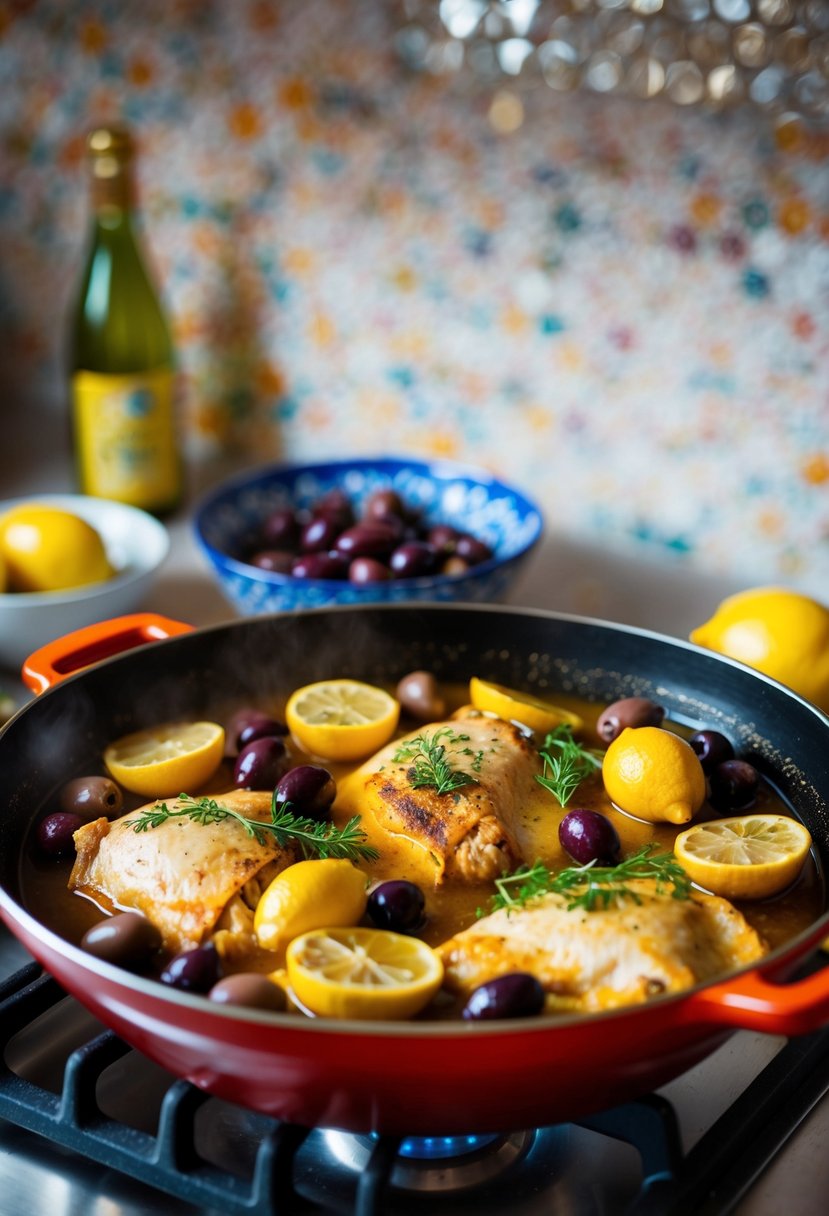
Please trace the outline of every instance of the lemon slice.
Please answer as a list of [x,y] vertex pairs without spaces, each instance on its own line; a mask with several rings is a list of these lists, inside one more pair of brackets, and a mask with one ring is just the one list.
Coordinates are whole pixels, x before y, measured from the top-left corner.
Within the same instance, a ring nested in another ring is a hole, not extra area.
[[469,686],[470,701],[475,709],[492,713],[506,721],[516,721],[539,733],[546,733],[563,724],[570,726],[574,732],[581,730],[585,724],[580,716],[562,707],[495,683],[472,677]]
[[813,842],[808,830],[798,822],[785,816],[770,814],[759,814],[722,819],[696,825],[681,833],[675,840],[674,855],[694,882],[717,895],[730,899],[765,899],[787,888],[799,875]]
[[397,726],[400,710],[399,702],[381,688],[349,679],[332,679],[311,684],[300,688],[293,693],[286,706],[285,715],[288,726],[298,743],[309,753],[329,760],[350,761],[366,758],[390,740]]
[[265,949],[276,950],[298,935],[326,925],[341,926],[355,925],[363,915],[367,901],[366,878],[350,861],[337,859],[302,860],[273,878],[260,899],[255,912],[254,927],[259,943]]
[[357,1019],[406,1019],[423,1009],[440,986],[443,978],[443,965],[438,955],[421,940],[387,931],[367,928],[343,928],[331,927],[307,933],[294,939],[288,947],[286,961],[289,983],[298,1000],[313,1013],[323,1016]]
[[151,798],[169,797],[185,791],[195,793],[217,770],[223,758],[225,737],[223,728],[216,723],[202,721],[164,724],[126,735],[116,740],[105,749],[104,762],[112,778],[129,791]]

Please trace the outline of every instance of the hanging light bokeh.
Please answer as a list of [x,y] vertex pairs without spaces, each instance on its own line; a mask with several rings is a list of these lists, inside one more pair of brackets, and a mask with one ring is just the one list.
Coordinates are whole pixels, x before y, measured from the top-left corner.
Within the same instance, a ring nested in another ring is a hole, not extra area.
[[[703,106],[713,109],[754,106],[784,122],[798,121],[813,126],[829,126],[829,4],[824,0],[399,0],[398,53],[413,70],[439,75],[465,73],[497,90],[509,90],[510,82],[542,85],[561,93],[583,88],[598,94],[667,99],[679,106]],[[490,110],[496,129],[513,129],[519,110],[510,111],[503,97]]]

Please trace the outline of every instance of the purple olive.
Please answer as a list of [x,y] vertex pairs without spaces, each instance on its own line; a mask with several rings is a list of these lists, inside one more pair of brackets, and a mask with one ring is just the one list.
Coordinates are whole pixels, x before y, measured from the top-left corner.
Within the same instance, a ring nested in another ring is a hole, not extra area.
[[389,563],[395,578],[404,578],[417,577],[431,574],[435,570],[437,557],[435,550],[429,543],[424,541],[413,540],[406,542],[398,547],[392,552]]
[[712,730],[701,730],[690,736],[688,742],[697,755],[705,773],[709,774],[720,764],[734,758],[734,749],[729,740],[722,733]]
[[451,557],[454,552],[460,533],[457,528],[453,528],[450,524],[435,524],[426,534],[426,539],[440,557]]
[[59,793],[59,805],[62,812],[79,815],[86,823],[101,817],[115,817],[121,809],[123,800],[122,791],[111,779],[97,775],[72,779],[63,785]]
[[380,520],[385,521],[391,517],[395,517],[402,521],[405,515],[405,506],[398,493],[391,489],[381,489],[372,492],[365,501],[362,513],[365,520]]
[[291,550],[296,548],[299,542],[300,526],[294,510],[288,507],[275,509],[264,521],[261,528],[261,537],[264,548],[280,550]]
[[84,824],[84,820],[78,813],[56,812],[47,816],[38,823],[36,831],[37,844],[41,852],[52,857],[63,857],[71,855],[75,852],[74,835]]
[[369,557],[357,557],[350,564],[348,571],[349,581],[356,584],[367,584],[383,582],[391,579],[392,575],[389,567],[377,559]]
[[337,539],[342,531],[336,519],[324,515],[313,518],[302,530],[300,538],[300,549],[305,553],[327,552],[333,548]]
[[208,992],[209,999],[221,1004],[236,1005],[279,1012],[284,1011],[286,1007],[286,997],[282,988],[267,978],[264,974],[253,972],[239,972],[219,980]]
[[251,557],[248,564],[267,572],[287,575],[292,573],[292,567],[295,560],[295,554],[289,551],[272,549],[266,549],[255,552]]
[[258,790],[273,790],[288,769],[290,761],[285,744],[281,738],[270,736],[253,740],[240,750],[235,762],[233,780],[236,787]]
[[425,921],[425,896],[420,887],[408,880],[390,880],[380,884],[371,891],[368,898],[366,911],[373,924],[379,928],[403,934],[410,934],[420,931]]
[[176,954],[167,964],[160,976],[161,982],[182,990],[204,994],[208,993],[221,978],[221,960],[214,943],[209,943]]
[[339,531],[343,531],[354,523],[355,518],[352,504],[344,491],[338,488],[334,488],[324,494],[311,505],[311,517],[326,518],[334,523]]
[[233,722],[235,742],[238,750],[257,739],[269,737],[282,737],[287,736],[289,732],[287,726],[264,712],[255,709],[241,710],[234,717]]
[[336,785],[330,773],[322,767],[313,765],[300,765],[288,770],[279,780],[275,790],[275,799],[276,803],[289,802],[300,814],[317,819],[325,819],[336,795]]
[[610,820],[604,815],[590,809],[580,808],[569,811],[560,822],[558,833],[560,843],[567,853],[581,866],[595,861],[603,865],[613,865],[619,862],[621,854],[621,843],[616,829]]
[[357,524],[343,532],[336,541],[336,550],[351,559],[358,557],[384,557],[391,553],[397,542],[396,531],[384,522],[373,522]]
[[134,912],[122,912],[106,918],[95,924],[84,934],[80,944],[83,949],[94,956],[119,966],[130,968],[143,965],[162,946],[162,935],[158,928],[144,916]]
[[404,710],[412,717],[421,722],[434,722],[444,717],[446,712],[446,703],[440,693],[437,681],[431,672],[419,670],[409,673],[400,680],[396,689],[396,696]]
[[470,565],[475,566],[492,558],[493,554],[492,549],[482,541],[477,538],[466,533],[461,533],[455,543],[455,553],[466,560]]
[[749,763],[736,759],[729,759],[716,766],[711,772],[709,778],[710,793],[709,800],[712,807],[719,811],[741,810],[751,805],[756,799],[759,783],[759,776],[756,769]]
[[473,990],[462,1012],[464,1020],[489,1020],[506,1018],[536,1016],[543,1011],[545,1001],[544,990],[534,975],[522,972],[511,972],[486,982]]
[[295,578],[304,579],[316,579],[343,580],[347,578],[350,562],[340,554],[334,553],[318,552],[305,555],[296,559],[293,564],[291,572]]
[[644,697],[628,697],[616,701],[606,707],[597,720],[597,734],[606,743],[613,742],[626,727],[636,728],[646,726],[659,726],[663,720],[665,712],[663,707]]

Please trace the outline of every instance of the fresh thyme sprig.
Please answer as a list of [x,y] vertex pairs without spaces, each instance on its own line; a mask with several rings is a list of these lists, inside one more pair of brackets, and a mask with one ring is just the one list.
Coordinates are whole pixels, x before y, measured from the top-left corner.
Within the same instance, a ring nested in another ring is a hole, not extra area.
[[[409,775],[409,780],[413,788],[435,787],[438,794],[449,793],[468,784],[477,784],[477,779],[469,773],[453,767],[447,756],[445,743],[461,743],[469,741],[469,735],[456,733],[449,727],[441,727],[429,737],[421,733],[397,749],[393,757],[394,762],[413,762]],[[478,756],[473,757],[473,766],[478,771],[480,767]],[[468,747],[463,754],[474,755]]]
[[594,752],[583,747],[574,739],[571,726],[567,724],[561,724],[546,735],[540,754],[543,764],[543,772],[535,778],[541,785],[556,797],[562,807],[566,805],[581,782],[602,766],[602,759]]
[[497,891],[491,901],[491,911],[506,909],[508,913],[547,893],[555,893],[571,896],[566,909],[582,909],[589,912],[597,909],[606,909],[615,901],[629,899],[638,904],[642,903],[640,895],[627,884],[640,879],[655,880],[657,894],[670,893],[673,899],[689,898],[691,881],[672,853],[652,854],[657,845],[649,843],[615,866],[600,866],[593,862],[580,866],[572,866],[553,874],[540,860],[532,866],[523,865],[514,872],[495,880]]
[[208,797],[195,798],[183,792],[178,798],[179,807],[172,809],[165,802],[160,802],[144,811],[135,819],[127,821],[136,833],[156,828],[170,819],[187,818],[204,826],[232,819],[241,824],[247,834],[261,844],[265,844],[269,833],[280,846],[296,843],[304,857],[376,860],[379,855],[376,849],[364,843],[366,836],[361,828],[359,816],[353,816],[342,829],[327,821],[322,822],[295,814],[289,809],[290,803],[272,800],[270,822],[251,819],[223,803]]

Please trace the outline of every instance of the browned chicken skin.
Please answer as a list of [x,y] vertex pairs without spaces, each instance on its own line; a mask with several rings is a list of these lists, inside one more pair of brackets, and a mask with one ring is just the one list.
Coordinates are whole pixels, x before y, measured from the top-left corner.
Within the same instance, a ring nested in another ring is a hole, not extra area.
[[[469,881],[487,880],[515,867],[524,857],[521,838],[520,811],[530,797],[541,765],[536,749],[517,727],[498,718],[476,715],[434,723],[389,745],[348,778],[349,798],[360,812],[369,811],[384,831],[411,839],[434,859],[437,881],[449,876]],[[441,794],[434,786],[418,786],[414,780],[414,759],[394,757],[412,750],[412,743],[419,737],[445,747],[445,757],[452,769],[473,777],[473,781]]]

